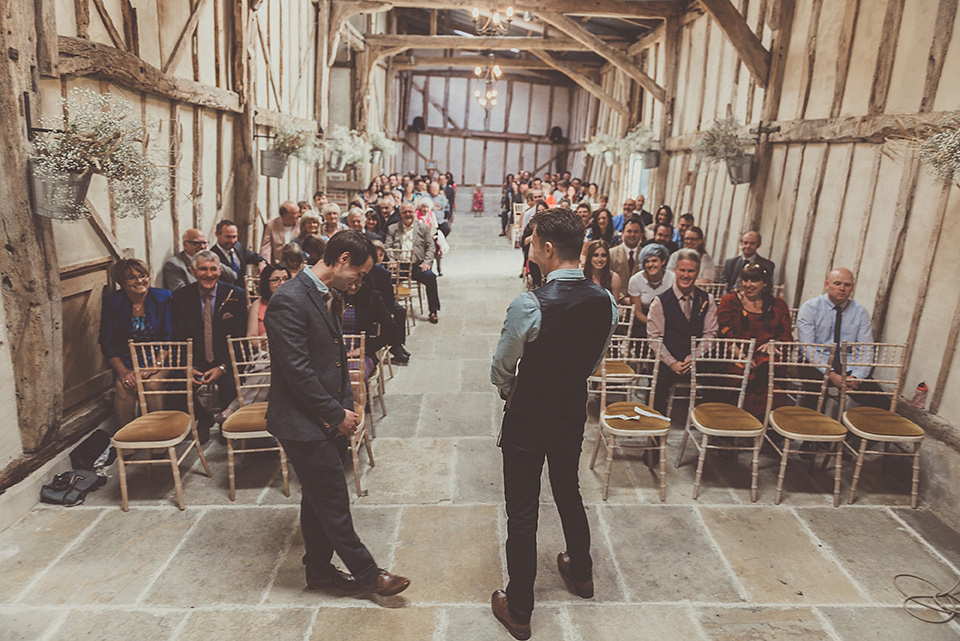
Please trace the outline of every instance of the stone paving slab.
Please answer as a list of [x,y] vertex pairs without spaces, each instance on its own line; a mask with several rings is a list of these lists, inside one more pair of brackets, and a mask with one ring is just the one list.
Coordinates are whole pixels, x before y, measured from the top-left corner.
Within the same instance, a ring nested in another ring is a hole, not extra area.
[[306,609],[264,610],[227,609],[198,611],[192,613],[177,638],[178,641],[237,641],[243,639],[303,639],[314,617],[312,611]]
[[576,639],[614,641],[660,641],[668,639],[685,640],[703,639],[688,607],[683,606],[645,605],[641,606],[635,605],[617,606],[589,605],[568,609],[571,625]]
[[[448,607],[443,611],[446,619],[445,633],[441,638],[451,641],[487,641],[501,639],[508,641],[511,637],[491,613],[488,596],[486,601],[481,607]],[[564,617],[562,609],[551,606],[537,606],[532,614],[531,625],[533,638],[559,641],[572,638],[565,634]]]
[[939,520],[935,514],[926,510],[916,510],[908,508],[898,508],[890,511],[904,521],[949,562],[955,567],[960,567],[960,537],[957,532]]
[[479,393],[463,393],[455,395],[440,393],[431,393],[423,395],[423,404],[418,432],[418,436],[450,437],[455,436],[477,436],[494,437],[499,430],[499,423],[495,423],[495,417],[503,403],[492,390],[492,385],[489,390]]
[[700,608],[695,612],[700,624],[710,641],[832,641],[833,637],[824,627],[820,619],[812,609],[802,608],[739,607],[735,608]]
[[503,501],[502,460],[500,451],[491,437],[482,439],[459,439],[456,444],[456,475],[457,489],[454,499],[454,503],[498,503]]
[[314,621],[310,641],[326,641],[344,638],[344,631],[349,630],[349,639],[391,639],[407,641],[433,641],[439,615],[438,610],[431,608],[351,608],[321,609]]
[[29,609],[31,610],[9,611],[0,610],[0,641],[34,641],[43,637],[47,630],[51,629],[65,613],[57,610]]
[[[387,405],[387,415],[382,417],[378,411],[377,420],[377,438],[385,437],[392,438],[409,438],[415,436],[419,425],[421,412],[423,405],[423,394],[393,394],[391,381],[386,382],[387,391],[385,398]],[[378,441],[374,439],[375,447]]]
[[453,468],[455,442],[451,439],[422,438],[418,439],[390,439],[378,436],[373,445],[376,466],[365,470],[364,485],[369,494],[358,501],[362,504],[427,504],[452,500],[454,487]]
[[946,624],[934,624],[921,621],[912,617],[901,608],[858,608],[820,607],[820,612],[836,632],[842,641],[860,641],[867,639],[874,641],[956,641],[960,636],[960,627],[954,623]]
[[186,615],[180,612],[172,613],[160,613],[140,611],[117,610],[115,611],[73,611],[52,637],[46,637],[51,641],[75,641],[79,639],[135,639],[139,641],[167,641]]

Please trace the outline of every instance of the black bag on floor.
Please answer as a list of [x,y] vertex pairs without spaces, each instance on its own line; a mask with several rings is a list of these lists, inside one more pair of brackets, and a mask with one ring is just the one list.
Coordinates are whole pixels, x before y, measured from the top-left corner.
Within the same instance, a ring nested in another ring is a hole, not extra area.
[[116,453],[111,444],[110,434],[101,429],[96,429],[70,453],[71,464],[75,470],[98,470],[111,464],[116,458]]
[[82,504],[87,493],[96,489],[106,482],[106,478],[101,476],[90,470],[75,470],[56,475],[51,483],[42,486],[40,497],[41,502],[71,507]]

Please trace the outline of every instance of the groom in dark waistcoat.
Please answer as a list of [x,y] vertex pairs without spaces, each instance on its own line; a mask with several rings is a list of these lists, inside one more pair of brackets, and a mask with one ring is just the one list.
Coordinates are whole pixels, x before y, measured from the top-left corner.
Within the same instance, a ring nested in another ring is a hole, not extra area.
[[666,416],[669,389],[673,384],[689,380],[691,365],[691,337],[710,338],[716,337],[718,329],[717,308],[712,295],[695,286],[700,266],[700,256],[696,250],[682,249],[677,252],[674,286],[656,297],[650,304],[647,328],[649,337],[662,339],[660,358],[663,366],[659,368],[654,401],[654,409]]
[[491,369],[491,380],[507,403],[499,441],[503,459],[504,491],[508,521],[506,551],[509,579],[506,590],[497,590],[492,596],[493,613],[516,639],[529,639],[537,563],[536,539],[542,466],[547,459],[551,487],[561,520],[567,549],[558,556],[558,571],[574,592],[585,599],[593,596],[592,566],[589,528],[579,490],[578,468],[586,416],[587,378],[599,366],[617,323],[617,304],[609,292],[586,278],[578,265],[583,233],[582,220],[568,209],[553,208],[535,214],[529,223],[533,231],[529,257],[541,268],[547,284],[518,296],[510,305]]

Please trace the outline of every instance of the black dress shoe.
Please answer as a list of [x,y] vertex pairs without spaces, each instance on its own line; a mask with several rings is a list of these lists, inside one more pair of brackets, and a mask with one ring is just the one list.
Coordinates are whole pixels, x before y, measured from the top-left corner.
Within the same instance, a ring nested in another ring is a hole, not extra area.
[[570,572],[570,556],[565,552],[561,552],[557,558],[558,570],[565,583],[571,588],[573,592],[582,598],[592,598],[594,595],[594,584],[592,579],[585,581],[579,581],[575,580]]
[[523,641],[530,639],[532,633],[530,623],[521,623],[516,620],[511,613],[509,607],[506,593],[499,589],[492,594],[491,603],[492,610],[495,616],[514,638]]
[[438,322],[438,317],[436,312],[431,312],[428,317],[429,322],[433,324],[437,324]]
[[399,364],[409,364],[409,356],[407,355],[396,353],[391,352],[391,362]]
[[334,568],[333,573],[322,577],[312,578],[307,578],[307,585],[309,589],[335,589],[348,592],[357,592],[361,588],[353,575]]

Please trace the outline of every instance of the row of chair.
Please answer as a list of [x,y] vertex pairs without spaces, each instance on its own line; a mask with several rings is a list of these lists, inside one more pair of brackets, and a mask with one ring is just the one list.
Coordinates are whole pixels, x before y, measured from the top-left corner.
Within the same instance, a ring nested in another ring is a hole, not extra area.
[[[838,420],[824,413],[829,387],[829,376],[836,346],[795,342],[768,342],[767,403],[763,422],[742,409],[755,352],[755,340],[692,338],[688,413],[675,467],[680,467],[688,440],[699,452],[692,498],[698,498],[707,450],[747,451],[751,453],[751,501],[757,501],[758,464],[761,447],[765,439],[781,457],[775,500],[780,503],[789,456],[798,441],[828,448],[823,468],[831,455],[834,459],[834,506],[839,506],[843,447],[857,457],[848,500],[853,503],[868,446],[873,443],[883,447],[877,454],[912,458],[911,507],[918,507],[920,445],[924,437],[924,430],[896,412],[904,371],[905,344],[873,343],[841,343],[842,372],[857,367],[871,367],[876,388],[856,393],[889,397],[889,409],[862,406],[845,409],[848,400],[846,375],[838,393]],[[601,443],[607,451],[603,498],[607,500],[614,453],[625,448],[659,452],[659,481],[661,502],[666,499],[666,448],[671,419],[652,408],[660,364],[660,340],[615,336],[600,369],[600,424],[589,467],[593,470]],[[847,442],[848,432],[860,438],[858,449]],[[622,396],[625,400],[610,402],[614,396]],[[646,403],[633,400],[645,397]]]

